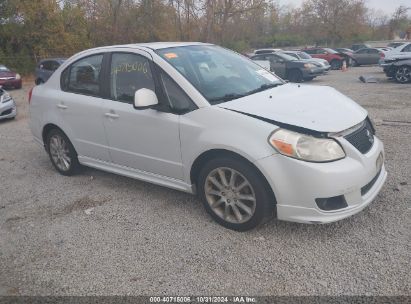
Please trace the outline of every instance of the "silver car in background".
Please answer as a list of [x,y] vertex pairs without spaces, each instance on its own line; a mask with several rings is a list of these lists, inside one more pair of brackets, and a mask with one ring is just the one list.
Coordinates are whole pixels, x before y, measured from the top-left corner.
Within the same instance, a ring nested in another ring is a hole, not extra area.
[[12,119],[16,117],[17,113],[17,107],[15,102],[9,93],[2,88],[0,87],[0,120],[8,119]]

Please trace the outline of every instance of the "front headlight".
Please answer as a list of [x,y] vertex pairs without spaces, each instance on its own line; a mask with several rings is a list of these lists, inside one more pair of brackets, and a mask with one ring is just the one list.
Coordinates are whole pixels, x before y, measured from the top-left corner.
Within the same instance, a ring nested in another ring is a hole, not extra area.
[[1,99],[2,103],[4,103],[8,102],[12,100],[11,96],[7,93],[6,93],[1,97],[0,101]]
[[16,74],[15,79],[17,80],[21,79],[21,75],[20,74]]
[[278,129],[272,133],[269,139],[269,143],[280,153],[293,158],[314,162],[325,162],[334,161],[345,157],[345,153],[341,146],[334,139],[326,138],[319,138],[283,129]]
[[314,68],[315,66],[315,65],[310,63],[306,63],[305,65],[304,63],[304,68]]

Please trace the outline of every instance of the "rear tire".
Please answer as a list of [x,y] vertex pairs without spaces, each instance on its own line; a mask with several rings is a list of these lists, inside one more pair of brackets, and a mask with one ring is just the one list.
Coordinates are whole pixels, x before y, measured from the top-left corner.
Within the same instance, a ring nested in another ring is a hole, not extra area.
[[67,176],[73,175],[79,171],[80,165],[78,161],[77,154],[72,144],[68,138],[61,130],[57,129],[53,129],[48,132],[46,139],[46,149],[49,155],[51,161],[56,170],[61,174]]
[[316,77],[306,77],[308,78],[304,78],[304,81],[311,81]]
[[303,75],[301,71],[297,69],[293,69],[288,73],[288,77],[287,77],[290,82],[301,83],[303,79]]
[[353,59],[352,62],[352,66],[355,67],[359,67],[360,65],[357,61]]
[[198,193],[206,210],[215,221],[226,228],[238,231],[246,231],[254,228],[263,222],[264,218],[273,215],[274,205],[272,196],[267,188],[267,183],[264,178],[258,170],[243,160],[229,157],[223,157],[221,158],[213,159],[206,163],[200,171],[197,183]]
[[410,82],[411,82],[411,66],[407,66],[405,65],[397,68],[394,75],[395,80],[399,83],[404,84]]

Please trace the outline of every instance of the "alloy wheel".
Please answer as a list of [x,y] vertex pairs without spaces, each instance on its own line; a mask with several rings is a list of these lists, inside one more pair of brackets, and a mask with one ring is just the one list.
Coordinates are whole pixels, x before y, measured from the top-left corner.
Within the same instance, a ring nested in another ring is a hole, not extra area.
[[406,66],[402,66],[404,67],[399,67],[396,72],[395,77],[398,82],[403,83],[409,82],[411,79],[411,68]]
[[256,196],[253,188],[248,180],[240,173],[234,169],[223,167],[219,167],[210,172],[206,178],[204,190],[207,202],[214,213],[225,221],[236,224],[245,223],[254,215],[256,207]]
[[54,134],[51,138],[50,136],[49,144],[49,148],[51,157],[53,161],[58,168],[63,171],[67,171],[70,170],[70,169],[72,162],[68,145],[62,136],[58,135],[59,134]]

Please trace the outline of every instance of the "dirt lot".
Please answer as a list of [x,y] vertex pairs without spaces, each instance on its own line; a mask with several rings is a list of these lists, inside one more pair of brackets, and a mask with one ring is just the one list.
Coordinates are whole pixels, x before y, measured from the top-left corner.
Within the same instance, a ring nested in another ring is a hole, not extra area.
[[[22,90],[10,91],[19,106],[17,120],[0,122],[0,295],[76,295],[80,294],[119,295],[231,295],[411,295],[410,263],[411,259],[410,233],[411,169],[411,85],[398,85],[387,80],[378,67],[351,68],[348,72],[335,71],[311,82],[316,85],[330,85],[351,97],[365,107],[376,122],[377,133],[386,146],[386,164],[389,174],[387,182],[377,199],[363,212],[340,222],[327,225],[306,225],[283,222],[274,220],[251,232],[240,233],[227,230],[216,224],[207,216],[199,201],[193,196],[143,182],[91,169],[75,177],[63,177],[54,170],[44,150],[33,142],[28,126],[27,92],[31,84],[26,84]],[[357,80],[360,74],[374,74],[382,80],[377,84],[363,84]]]

